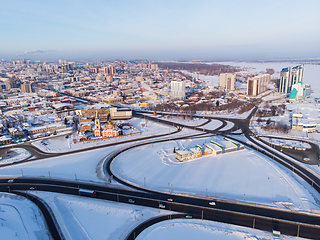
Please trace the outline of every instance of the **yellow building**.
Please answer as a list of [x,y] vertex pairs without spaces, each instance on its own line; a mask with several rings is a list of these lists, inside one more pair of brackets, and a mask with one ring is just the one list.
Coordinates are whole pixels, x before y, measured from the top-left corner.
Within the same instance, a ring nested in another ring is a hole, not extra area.
[[140,103],[141,108],[142,107],[145,107],[150,106],[150,103],[146,102],[142,103]]
[[109,104],[123,102],[123,97],[119,96],[111,96],[109,97],[104,98],[103,97],[102,102],[105,102]]

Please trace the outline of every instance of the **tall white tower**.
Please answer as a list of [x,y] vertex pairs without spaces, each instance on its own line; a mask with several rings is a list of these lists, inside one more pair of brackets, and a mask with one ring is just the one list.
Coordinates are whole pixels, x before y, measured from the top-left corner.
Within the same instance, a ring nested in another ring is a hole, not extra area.
[[181,100],[185,99],[185,83],[182,81],[171,81],[171,96],[172,98]]

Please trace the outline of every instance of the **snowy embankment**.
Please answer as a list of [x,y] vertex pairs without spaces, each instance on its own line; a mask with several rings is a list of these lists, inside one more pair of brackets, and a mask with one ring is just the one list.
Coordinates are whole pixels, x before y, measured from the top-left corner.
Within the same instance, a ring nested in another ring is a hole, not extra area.
[[[263,239],[273,239],[273,234],[269,232],[243,227],[227,224],[211,221],[192,219],[175,219],[173,220],[169,220],[158,223],[151,226],[138,235],[137,240],[160,240],[164,239],[168,240],[185,239],[208,239],[231,240],[235,240],[246,239],[250,240]],[[282,235],[280,239],[302,239],[297,237],[287,236]]]
[[211,138],[182,140],[143,146],[132,149],[125,152],[115,158],[112,168],[113,172],[119,177],[125,180],[141,186],[146,182],[146,187],[154,190],[186,194],[213,197],[217,197],[231,200],[242,201],[292,209],[301,211],[320,210],[320,206],[317,203],[320,198],[319,194],[300,178],[284,167],[271,159],[251,149],[247,149],[219,155],[209,155],[183,162],[176,160],[173,148],[182,149],[195,147],[198,144],[202,144],[211,140],[219,141],[219,137],[213,137]]
[[25,198],[21,196],[16,195],[7,193],[0,193],[0,239],[19,239],[23,240],[28,239],[37,239],[50,240],[51,236],[45,222],[45,220],[42,214],[39,210],[37,206],[30,201]]
[[218,131],[224,131],[232,129],[234,127],[234,123],[229,121],[225,121],[227,122],[227,125]]
[[2,158],[0,161],[0,165],[3,165],[12,163],[21,161],[26,159],[30,157],[31,155],[26,149],[20,148],[16,148],[8,150],[8,154],[2,157]]
[[197,126],[202,124],[208,121],[207,119],[201,118],[194,118],[191,120],[190,118],[186,117],[184,118],[180,116],[181,117],[174,116],[170,116],[166,115],[162,117],[154,117],[157,118],[169,121],[176,123],[185,124],[183,125],[192,126]]
[[152,217],[168,214],[169,215],[169,211],[150,208],[135,205],[120,203],[109,201],[85,197],[54,193],[40,192],[33,192],[32,193],[43,199],[53,211],[59,225],[66,239],[93,239],[97,240],[101,239],[123,239],[137,226],[148,219]]
[[210,122],[207,124],[199,128],[210,130],[214,130],[222,126],[223,124],[223,122],[218,120],[212,119],[211,122]]

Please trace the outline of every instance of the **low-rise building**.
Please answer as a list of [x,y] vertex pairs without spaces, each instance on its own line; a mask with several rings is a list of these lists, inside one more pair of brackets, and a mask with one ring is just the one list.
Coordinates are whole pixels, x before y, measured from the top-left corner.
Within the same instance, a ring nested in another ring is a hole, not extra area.
[[112,104],[122,102],[123,102],[123,97],[119,96],[109,95],[111,96],[108,96],[102,99],[102,102],[107,102],[105,103]]
[[193,158],[197,158],[202,156],[202,150],[200,148],[196,147],[197,148],[191,148],[190,150],[193,154]]
[[131,119],[132,117],[132,110],[129,108],[110,108],[110,116],[112,120],[122,120]]
[[92,131],[93,122],[91,121],[89,122],[84,122],[80,123],[80,131],[83,132],[88,132]]
[[13,143],[13,140],[9,137],[5,136],[1,136],[0,139],[1,146],[2,145]]
[[60,122],[61,123],[54,123],[43,126],[35,127],[31,127],[27,129],[29,134],[33,135],[39,133],[46,133],[50,131],[50,132],[54,132],[58,130],[59,129],[63,129],[67,126]]
[[188,150],[189,149],[184,149],[182,150],[177,150],[176,153],[176,158],[181,162],[186,161],[184,160],[189,160],[194,158],[194,156],[193,152]]
[[[223,147],[215,143],[209,142],[211,143],[206,143],[204,144],[207,148],[211,150],[211,153],[209,154],[219,155],[217,154],[222,154],[223,152]],[[206,153],[205,155],[207,155]]]

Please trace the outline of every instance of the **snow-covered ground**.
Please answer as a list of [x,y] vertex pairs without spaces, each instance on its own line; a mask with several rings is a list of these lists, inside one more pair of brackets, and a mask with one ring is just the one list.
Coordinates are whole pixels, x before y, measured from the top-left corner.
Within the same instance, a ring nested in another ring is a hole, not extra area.
[[152,147],[148,145],[136,148],[123,153],[115,159],[112,167],[115,174],[121,177],[123,171],[123,178],[128,181],[144,187],[144,177],[146,180],[146,188],[155,189],[161,191],[169,191],[169,184],[174,193],[189,194],[213,197],[218,197],[233,200],[250,202],[282,207],[287,207],[291,209],[307,211],[320,209],[320,207],[317,203],[320,198],[319,194],[301,179],[276,162],[253,150],[247,149],[235,152],[218,155],[209,155],[184,162],[177,161],[173,152],[174,147],[182,149],[195,147],[198,144],[202,144],[211,140],[219,141],[219,137],[210,137],[212,138],[174,141],[156,144]]
[[187,118],[183,119],[182,117],[177,118],[176,116],[165,116],[160,119],[162,119],[173,122],[178,123],[179,123],[190,126],[197,126],[202,124],[206,122],[207,120],[208,119],[199,118],[195,118],[192,120],[191,120]]
[[[269,232],[248,228],[227,224],[211,221],[192,219],[174,219],[161,222],[153,225],[146,229],[138,235],[137,240],[160,240],[164,239],[168,240],[185,239],[190,239],[194,240],[201,239],[208,239],[231,240],[235,240],[246,239],[250,240],[265,239],[274,239],[273,234]],[[281,237],[276,239],[302,239],[297,237],[287,236],[281,235]]]
[[[281,116],[279,116],[260,118],[266,120],[270,118],[270,120],[290,126],[289,121],[290,118],[288,110],[292,111],[294,113],[301,113],[303,117],[298,119],[293,117],[293,124],[296,124],[298,122],[309,123],[315,123],[318,131],[320,131],[320,104],[315,104],[313,100],[309,98],[308,102],[298,103],[297,102],[288,104],[286,106],[287,111]],[[288,134],[278,133],[271,131],[266,130],[261,128],[262,122],[260,125],[255,121],[259,118],[256,117],[252,118],[251,126],[253,126],[256,133],[260,135],[273,135],[284,136],[303,137],[308,138],[319,143],[320,141],[320,133],[315,132],[311,133],[307,133],[306,131],[290,130]]]
[[31,143],[36,146],[40,149],[47,152],[66,152],[78,149],[87,148],[106,144],[117,143],[133,139],[143,138],[144,137],[163,134],[169,133],[173,132],[177,130],[175,127],[162,124],[154,122],[149,120],[137,118],[130,119],[132,125],[138,129],[142,133],[140,134],[130,135],[117,138],[113,138],[101,140],[93,141],[82,143],[78,142],[74,143],[73,139],[77,138],[75,132],[71,137],[67,138],[63,136],[47,139],[44,141],[45,145],[41,143],[43,141],[41,140]]
[[[21,176],[22,172],[24,176],[41,177],[49,177],[49,171],[51,178],[55,178],[73,180],[100,183],[105,184],[106,178],[101,171],[103,160],[109,153],[127,146],[132,145],[132,142],[119,145],[78,153],[62,156],[38,160],[19,164],[19,165],[6,166],[5,168],[0,168],[0,176]],[[191,135],[200,132],[190,129],[183,128],[181,132],[168,136],[170,137],[179,137]],[[61,149],[63,145],[63,141],[55,141],[53,146],[57,149]],[[167,136],[159,138],[169,138]],[[146,141],[152,141],[151,139]],[[117,184],[115,181],[113,184]]]
[[244,119],[248,117],[252,110],[252,109],[248,111],[241,114],[236,113],[238,112],[233,112],[229,113],[228,110],[223,110],[218,112],[214,111],[197,111],[196,117],[197,116],[207,116],[214,117],[231,118],[237,118]]
[[25,159],[26,159],[32,155],[26,150],[22,148],[13,148],[15,149],[10,149],[10,150],[7,155],[3,156],[1,160],[0,161],[0,165],[2,165],[17,162],[21,161]]
[[310,144],[309,144],[305,142],[298,141],[292,140],[281,139],[273,138],[261,137],[261,139],[273,145],[281,146],[285,145],[300,148],[311,148]]
[[205,125],[199,128],[201,128],[209,130],[214,130],[221,126],[222,126],[223,122],[218,120],[212,119],[212,121]]
[[45,220],[42,214],[39,210],[37,206],[30,201],[23,197],[14,194],[4,193],[0,193],[0,239],[15,239],[19,240],[32,239],[40,239],[47,240],[52,239],[48,229],[46,225]]
[[49,171],[51,178],[55,178],[73,180],[84,181],[89,182],[104,183],[105,179],[101,176],[98,176],[97,170],[97,166],[100,161],[111,152],[121,147],[112,147],[93,150],[85,152],[51,158],[42,159],[40,160],[23,163],[17,165],[7,166],[3,168],[0,168],[0,176],[21,176],[23,170],[23,176],[38,177],[44,177],[49,178]]
[[69,195],[36,191],[38,192],[33,191],[32,194],[34,194],[46,201],[46,202],[52,210],[66,239],[79,239],[83,240],[88,239],[92,239],[96,240],[103,239],[124,239],[130,232],[134,228],[149,218],[170,213],[169,211],[150,208],[140,206],[109,201],[91,198]]

